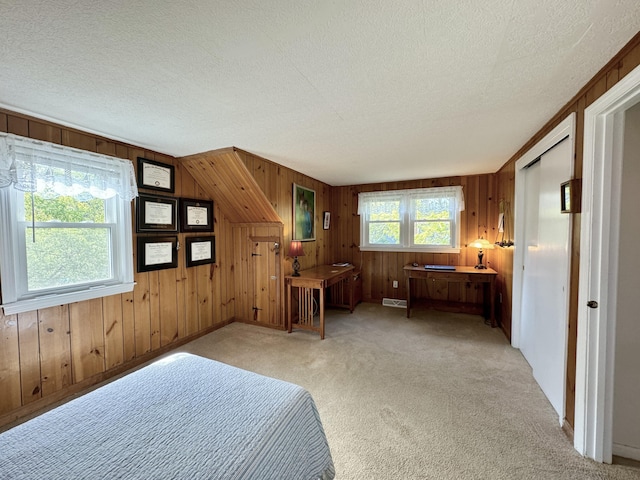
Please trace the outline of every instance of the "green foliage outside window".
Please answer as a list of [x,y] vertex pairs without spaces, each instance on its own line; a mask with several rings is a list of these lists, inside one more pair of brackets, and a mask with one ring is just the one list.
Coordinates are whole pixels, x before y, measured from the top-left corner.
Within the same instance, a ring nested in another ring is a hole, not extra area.
[[[89,226],[97,224],[105,224],[105,200],[95,199],[85,202],[78,201],[71,197],[63,196],[52,199],[45,199],[36,194],[32,197],[34,202],[35,221],[49,223],[45,226],[36,225],[34,242],[32,226],[25,227],[25,238],[27,265],[28,290],[36,290],[106,280],[112,277],[110,252],[111,232],[109,227]],[[32,223],[31,194],[24,194],[25,222]],[[65,224],[87,223],[87,228]]]
[[[37,194],[33,195],[35,218],[35,222],[48,222],[52,221],[70,223],[90,222],[95,223],[105,223],[105,201],[100,199],[95,198],[85,202],[82,202],[68,196],[62,196],[52,199],[47,199]],[[31,194],[25,192],[24,199],[25,222],[32,222]]]
[[414,222],[414,244],[419,245],[431,245],[448,246],[451,242],[451,226],[450,222]]
[[446,246],[451,244],[451,236],[452,200],[449,198],[428,198],[415,200],[415,211],[414,236],[413,243],[417,245],[431,245]]
[[375,202],[371,202],[370,208],[369,241],[371,244],[396,245],[400,244],[400,201],[379,201]]

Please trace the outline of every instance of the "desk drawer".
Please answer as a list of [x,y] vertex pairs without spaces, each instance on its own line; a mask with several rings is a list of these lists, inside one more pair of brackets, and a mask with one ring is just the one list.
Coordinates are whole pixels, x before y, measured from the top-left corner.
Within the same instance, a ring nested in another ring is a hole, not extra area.
[[427,278],[435,280],[440,280],[452,282],[467,283],[487,283],[491,282],[491,276],[489,275],[478,273],[477,274],[471,273],[467,273],[463,274],[456,272],[439,272],[431,271],[427,273]]

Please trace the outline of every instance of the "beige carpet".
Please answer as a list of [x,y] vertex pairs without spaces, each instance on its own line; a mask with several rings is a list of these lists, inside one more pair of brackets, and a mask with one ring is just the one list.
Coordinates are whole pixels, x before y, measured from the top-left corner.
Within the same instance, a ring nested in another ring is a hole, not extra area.
[[304,331],[284,332],[235,323],[190,343],[180,349],[256,372],[302,385],[310,391],[316,401],[330,445],[339,480],[394,479],[640,479],[640,469],[619,465],[602,465],[580,457],[574,450],[560,427],[556,414],[532,378],[530,368],[519,352],[511,347],[500,330],[487,327],[479,316],[415,310],[411,319],[406,319],[406,310],[361,303],[352,314],[342,310],[329,310],[326,339],[321,342],[319,335]]

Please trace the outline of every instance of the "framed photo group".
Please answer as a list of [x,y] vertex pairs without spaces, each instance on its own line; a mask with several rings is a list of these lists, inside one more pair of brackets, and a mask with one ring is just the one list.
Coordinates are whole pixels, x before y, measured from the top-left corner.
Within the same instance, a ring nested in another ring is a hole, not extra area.
[[157,195],[152,195],[140,193],[136,201],[136,233],[171,232],[214,232],[213,213],[213,201],[181,198]]
[[[180,247],[177,235],[167,236],[168,233],[209,233],[214,231],[213,201],[200,199],[180,198],[158,194],[139,193],[135,206],[136,233],[160,233],[162,236],[137,236],[137,254],[138,272],[143,272],[178,267],[177,253]],[[175,192],[175,170],[173,166],[138,157],[138,188],[171,193]],[[186,251],[186,267],[215,263],[215,236],[210,236],[185,237]]]

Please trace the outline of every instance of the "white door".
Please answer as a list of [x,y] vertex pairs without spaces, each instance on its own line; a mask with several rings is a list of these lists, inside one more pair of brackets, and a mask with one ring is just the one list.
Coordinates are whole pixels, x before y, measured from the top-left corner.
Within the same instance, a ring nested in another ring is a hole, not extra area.
[[[623,158],[625,137],[624,124],[625,113],[640,102],[640,66],[638,66],[585,110],[581,230],[580,237],[580,282],[579,287],[576,362],[576,409],[574,431],[574,447],[582,454],[597,461],[611,462],[613,445],[614,385],[620,380],[616,377],[623,373],[618,364],[614,370],[617,344],[619,262],[626,262],[628,258],[618,257],[619,237],[621,230],[621,194],[623,183]],[[640,450],[635,443],[630,449],[617,453],[632,458],[640,457]],[[633,406],[633,421],[637,416],[637,401],[635,396]],[[634,208],[637,217],[637,193],[630,206]],[[624,280],[635,282],[635,278]],[[638,161],[636,154],[632,161]]]
[[525,179],[524,234],[522,238],[524,250],[523,294],[522,305],[522,317],[520,350],[533,368],[537,356],[536,347],[540,342],[536,328],[538,297],[537,289],[539,285],[536,280],[539,276],[537,269],[539,262],[535,261],[537,255],[538,245],[539,204],[540,192],[540,175],[541,163],[539,159],[526,167]]
[[565,139],[541,156],[539,161],[527,168],[525,174],[525,241],[521,321],[521,351],[531,366],[534,377],[558,414],[560,419],[564,418],[568,304],[570,216],[561,213],[560,196],[560,185],[571,178],[572,152],[570,139]]

